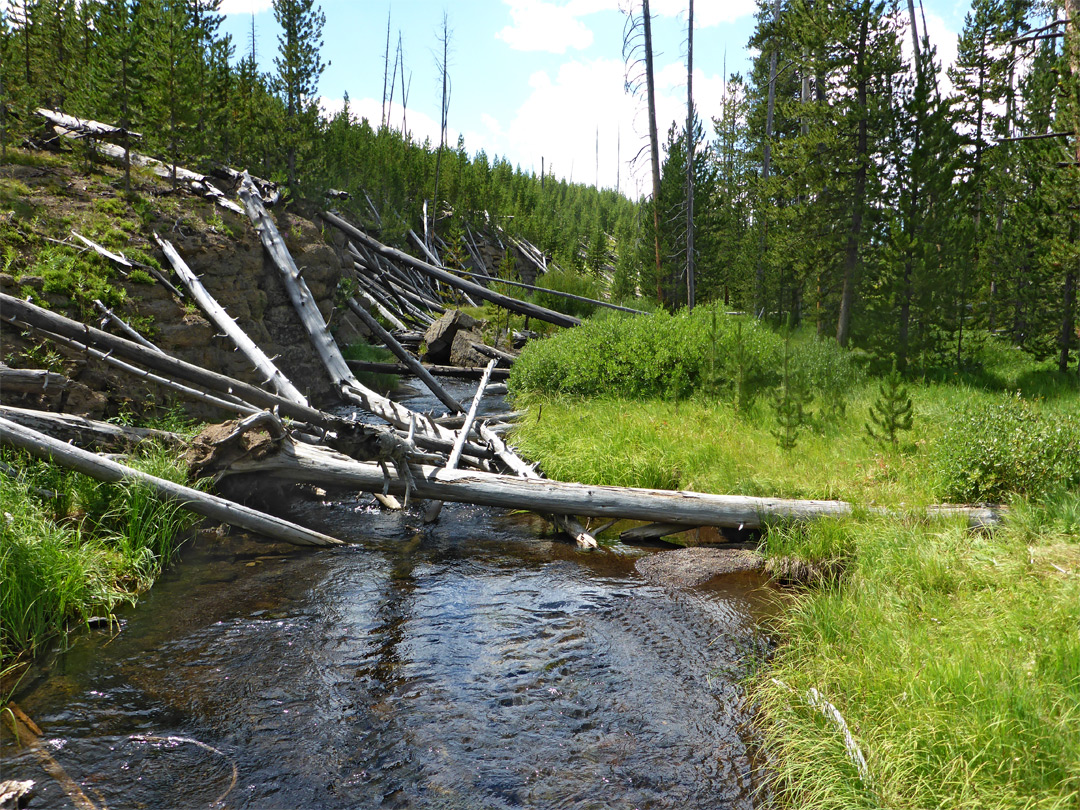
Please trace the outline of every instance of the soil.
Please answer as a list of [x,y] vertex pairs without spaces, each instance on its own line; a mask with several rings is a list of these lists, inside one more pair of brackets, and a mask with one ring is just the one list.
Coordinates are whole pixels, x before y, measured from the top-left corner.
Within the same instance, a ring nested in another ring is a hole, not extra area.
[[[168,277],[172,268],[152,238],[155,232],[172,243],[208,290],[245,331],[315,405],[333,401],[333,388],[249,219],[174,189],[165,181],[145,173],[134,173],[132,195],[124,195],[120,172],[108,166],[87,166],[73,157],[39,156],[29,152],[26,159],[43,163],[35,166],[11,164],[0,167],[0,240],[6,244],[0,290],[97,326],[100,318],[86,301],[56,288],[40,258],[49,250],[76,257],[70,271],[76,285],[83,265],[105,273],[123,303],[112,306],[117,315],[140,328],[151,341],[173,356],[253,384],[262,384],[253,368],[190,302],[177,300],[163,285],[126,279],[71,236],[74,230],[118,252],[155,259]],[[64,411],[99,418],[172,406],[175,396],[96,360],[41,344],[4,324],[1,360],[15,367],[41,368],[46,353],[53,368],[75,381],[67,393],[4,400],[8,404]],[[335,310],[335,295],[342,276],[353,274],[352,264],[339,247],[327,242],[316,223],[284,208],[271,212],[324,317],[329,320],[340,346],[361,340],[365,332],[350,313]],[[220,420],[222,412],[209,406],[189,405],[185,410],[198,419]]]

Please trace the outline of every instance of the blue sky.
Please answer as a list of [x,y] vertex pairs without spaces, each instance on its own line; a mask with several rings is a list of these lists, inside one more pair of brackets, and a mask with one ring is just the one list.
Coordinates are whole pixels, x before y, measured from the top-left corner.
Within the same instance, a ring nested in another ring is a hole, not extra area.
[[[382,100],[387,17],[389,11],[392,49],[401,34],[409,93],[405,120],[415,138],[437,141],[441,86],[436,62],[444,10],[451,29],[449,130],[452,143],[462,133],[468,151],[504,156],[523,169],[540,172],[541,158],[557,176],[614,187],[635,197],[647,179],[647,160],[629,166],[648,132],[642,103],[624,95],[621,44],[625,17],[618,8],[628,0],[322,0],[325,16],[323,60],[329,62],[318,87],[326,110],[338,109],[347,92],[354,112],[378,123]],[[727,74],[749,71],[747,43],[754,26],[755,0],[695,0],[694,97],[704,120],[717,113],[723,89],[725,58]],[[658,125],[663,136],[672,120],[685,118],[685,0],[652,0],[658,93]],[[272,70],[278,30],[268,0],[224,0],[225,30],[233,36],[237,58],[249,52],[253,12],[258,56],[262,70]],[[944,59],[951,60],[969,2],[965,0],[923,0],[930,36]],[[400,79],[391,124],[401,127]]]

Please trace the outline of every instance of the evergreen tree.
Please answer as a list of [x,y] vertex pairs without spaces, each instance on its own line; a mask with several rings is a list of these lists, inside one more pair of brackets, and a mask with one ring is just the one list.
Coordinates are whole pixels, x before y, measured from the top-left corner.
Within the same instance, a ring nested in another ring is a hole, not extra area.
[[298,152],[302,144],[309,142],[314,134],[317,122],[316,93],[320,76],[325,67],[320,56],[322,30],[325,23],[325,15],[313,0],[273,0],[274,18],[282,30],[278,38],[278,56],[274,62],[277,71],[275,86],[284,103],[286,116],[285,139],[287,158],[287,179],[290,189],[295,190],[297,183],[296,166]]

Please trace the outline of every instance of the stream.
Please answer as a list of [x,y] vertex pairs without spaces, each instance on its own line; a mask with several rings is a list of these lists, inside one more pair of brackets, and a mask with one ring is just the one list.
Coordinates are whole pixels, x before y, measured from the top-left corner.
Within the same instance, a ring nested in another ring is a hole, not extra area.
[[[282,515],[352,542],[347,548],[314,551],[203,531],[136,607],[119,611],[120,626],[86,631],[34,665],[13,697],[43,731],[42,745],[99,808],[129,808],[753,808],[754,737],[738,681],[765,646],[755,623],[770,611],[770,590],[759,573],[732,573],[690,590],[649,585],[634,569],[636,558],[656,551],[618,546],[585,553],[549,535],[534,517],[448,502],[437,525],[424,528],[418,507],[395,513],[380,511],[368,496],[331,492],[328,500],[294,500]],[[42,769],[37,752],[17,748],[7,732],[0,747],[4,779],[34,779],[38,784],[31,808],[73,807],[62,786]],[[417,410],[432,407],[417,396],[404,402]],[[455,396],[471,396],[469,385],[458,384]]]

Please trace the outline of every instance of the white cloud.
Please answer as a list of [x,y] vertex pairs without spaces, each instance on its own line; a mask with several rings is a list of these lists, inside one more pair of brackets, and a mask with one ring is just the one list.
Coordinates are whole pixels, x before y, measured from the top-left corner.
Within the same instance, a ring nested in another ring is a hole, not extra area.
[[256,14],[269,10],[272,6],[272,0],[223,0],[220,7],[220,13],[227,15],[232,14]]
[[[734,22],[744,17],[751,16],[757,12],[757,0],[696,0],[695,5],[695,30]],[[687,0],[654,0],[651,6],[651,11],[654,16],[680,17],[685,20],[688,8]]]
[[592,31],[577,18],[579,11],[570,5],[564,6],[543,0],[505,0],[510,9],[511,24],[496,32],[496,37],[504,41],[513,49],[523,51],[543,51],[562,55],[569,48],[580,50],[589,47],[593,41]]

